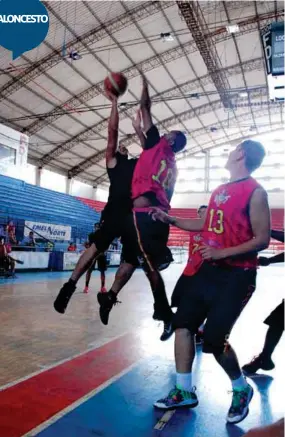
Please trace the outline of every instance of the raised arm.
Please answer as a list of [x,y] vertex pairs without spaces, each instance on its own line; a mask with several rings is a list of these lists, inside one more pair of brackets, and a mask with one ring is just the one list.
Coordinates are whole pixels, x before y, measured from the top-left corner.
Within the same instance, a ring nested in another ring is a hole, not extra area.
[[118,141],[118,137],[119,117],[118,110],[117,97],[110,95],[109,97],[112,103],[111,115],[110,115],[108,127],[108,139],[106,153],[105,157],[106,159],[106,166],[109,168],[113,168],[117,165],[117,160],[115,155],[117,150]]
[[146,134],[152,126],[153,124],[151,114],[151,100],[149,95],[148,84],[145,77],[142,75],[143,86],[142,87],[142,93],[141,97],[140,106],[143,123],[143,129]]
[[157,207],[153,207],[151,211],[152,217],[154,220],[158,220],[168,224],[170,224],[183,230],[189,231],[196,232],[203,230],[204,225],[206,216],[206,214],[204,219],[189,219],[179,218],[168,215],[168,214]]
[[136,116],[133,120],[132,118],[132,124],[135,131],[135,132],[139,138],[141,147],[144,149],[145,147],[146,142],[146,138],[142,130],[141,125],[141,113],[139,109]]

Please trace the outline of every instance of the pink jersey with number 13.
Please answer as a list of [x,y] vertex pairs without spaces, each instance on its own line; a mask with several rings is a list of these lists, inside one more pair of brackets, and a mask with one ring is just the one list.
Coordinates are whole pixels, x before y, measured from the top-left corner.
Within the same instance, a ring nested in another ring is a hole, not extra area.
[[161,137],[160,141],[153,147],[142,152],[136,165],[132,181],[132,199],[135,199],[145,194],[150,192],[154,193],[159,204],[163,209],[168,210],[170,209],[170,201],[173,194],[177,173],[175,158],[175,155],[171,147],[165,137]]

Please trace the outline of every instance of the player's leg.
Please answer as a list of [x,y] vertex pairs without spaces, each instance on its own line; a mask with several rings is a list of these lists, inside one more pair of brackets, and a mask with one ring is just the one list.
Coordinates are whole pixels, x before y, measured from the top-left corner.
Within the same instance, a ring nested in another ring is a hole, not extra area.
[[245,271],[242,269],[235,269],[230,271],[211,266],[212,270],[211,276],[216,285],[216,295],[211,304],[211,308],[208,313],[204,331],[204,336],[203,351],[207,353],[213,353],[217,361],[227,374],[231,380],[233,391],[232,403],[227,416],[228,423],[237,423],[244,419],[248,413],[248,407],[253,395],[253,389],[247,382],[243,375],[235,352],[228,340],[231,331],[237,319],[250,298],[255,288],[255,282],[256,272],[252,271]]
[[137,253],[138,253],[134,230],[132,231],[132,214],[130,217],[126,217],[125,223],[121,223],[121,236],[122,246],[121,263],[116,273],[114,282],[109,292],[107,293],[98,293],[97,297],[100,306],[99,311],[101,321],[104,325],[108,325],[109,315],[114,305],[119,302],[117,298],[119,292],[130,279],[138,265]]
[[154,319],[163,321],[164,325],[164,330],[160,340],[166,341],[173,333],[172,320],[173,314],[167,298],[165,286],[160,271],[168,267],[173,260],[171,252],[167,246],[169,231],[169,226],[160,222],[154,222],[148,212],[133,212],[133,221],[138,247],[141,257],[143,267],[150,284],[152,290],[154,301]]
[[195,356],[195,334],[201,322],[205,317],[207,308],[200,293],[201,287],[205,282],[203,275],[197,274],[194,277],[182,275],[177,283],[175,293],[180,295],[178,304],[178,308],[173,320],[175,332],[175,352],[176,374],[176,382],[175,386],[166,397],[159,400],[154,404],[157,408],[168,409],[188,406],[195,407],[198,403],[197,397],[192,385],[192,367]]
[[119,267],[116,273],[114,282],[110,290],[106,293],[99,292],[97,296],[98,302],[100,306],[99,310],[100,318],[103,324],[107,326],[109,319],[109,315],[114,305],[115,305],[119,302],[117,298],[118,294],[123,287],[128,282],[136,268],[137,267],[124,261]]
[[106,293],[107,291],[105,287],[105,279],[106,281],[105,273],[107,269],[107,259],[106,254],[102,254],[98,259],[97,261],[98,263],[98,269],[100,273],[101,287],[101,291],[102,293]]
[[[171,308],[177,308],[179,305],[180,300],[181,296],[180,297],[181,290],[183,293],[183,287],[180,286],[180,281],[183,281],[183,276],[184,278],[183,274],[178,281],[175,287],[171,297]],[[202,344],[203,340],[203,333],[205,324],[205,320],[200,326],[195,337],[196,343],[196,345],[198,345]]]
[[266,370],[271,370],[276,366],[272,360],[272,355],[276,347],[279,342],[284,331],[284,299],[271,313],[264,322],[266,324],[269,326],[266,336],[262,352],[258,356],[254,357],[252,361],[248,364],[244,365],[242,369],[245,374],[252,374],[256,373],[259,369]]
[[70,300],[76,289],[77,282],[99,256],[106,251],[113,240],[117,235],[117,227],[113,220],[113,217],[107,217],[99,230],[94,235],[94,241],[90,241],[91,245],[81,256],[68,282],[65,283],[61,289],[54,303],[54,307],[56,311],[63,314],[65,311]]
[[97,261],[95,260],[88,269],[86,273],[85,282],[85,287],[83,292],[86,293],[90,292],[89,291],[89,284],[91,279],[92,273],[95,267]]
[[14,259],[10,258],[9,259],[9,272],[11,276],[14,276],[15,274],[15,263]]

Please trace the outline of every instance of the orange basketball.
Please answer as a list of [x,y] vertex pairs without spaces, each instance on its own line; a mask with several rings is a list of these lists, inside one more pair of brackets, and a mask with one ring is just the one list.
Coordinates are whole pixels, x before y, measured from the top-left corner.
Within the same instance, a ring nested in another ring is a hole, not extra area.
[[110,72],[104,81],[104,86],[106,94],[110,93],[118,97],[122,95],[126,92],[128,84],[128,82],[125,76],[122,73]]

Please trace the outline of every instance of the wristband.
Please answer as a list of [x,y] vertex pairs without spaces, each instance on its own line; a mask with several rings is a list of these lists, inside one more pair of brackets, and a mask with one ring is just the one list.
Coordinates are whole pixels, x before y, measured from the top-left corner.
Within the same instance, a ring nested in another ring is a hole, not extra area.
[[169,220],[169,224],[171,225],[175,225],[176,223],[176,217],[170,217]]

